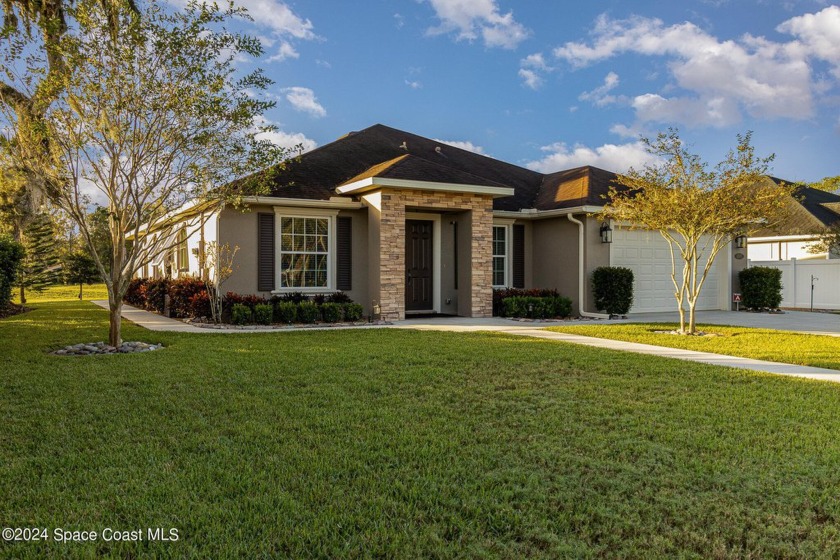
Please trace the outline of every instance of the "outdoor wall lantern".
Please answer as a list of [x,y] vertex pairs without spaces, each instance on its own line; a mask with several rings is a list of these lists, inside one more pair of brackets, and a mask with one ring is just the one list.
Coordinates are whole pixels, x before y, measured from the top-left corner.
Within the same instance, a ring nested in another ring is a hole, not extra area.
[[742,249],[746,247],[747,239],[748,238],[744,235],[739,235],[735,237],[735,247],[738,249]]
[[376,319],[380,319],[381,317],[381,307],[376,301],[372,301],[372,316],[376,318]]
[[602,243],[612,243],[612,234],[613,230],[606,221],[601,225],[600,230],[600,238]]

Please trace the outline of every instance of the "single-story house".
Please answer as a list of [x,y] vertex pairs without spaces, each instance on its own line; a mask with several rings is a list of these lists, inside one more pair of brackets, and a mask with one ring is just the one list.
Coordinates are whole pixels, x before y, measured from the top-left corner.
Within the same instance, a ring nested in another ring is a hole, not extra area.
[[840,195],[822,190],[804,186],[796,189],[787,206],[788,216],[784,223],[777,227],[758,232],[748,239],[748,253],[750,261],[782,261],[794,259],[801,260],[819,260],[840,258],[836,252],[815,251],[813,247],[823,233],[840,223]]
[[[385,319],[400,319],[415,313],[434,313],[476,317],[491,316],[493,288],[553,288],[572,299],[575,313],[594,313],[590,284],[591,272],[597,267],[609,265],[630,267],[635,273],[635,299],[632,312],[667,311],[674,308],[669,249],[658,233],[603,224],[593,215],[601,209],[614,173],[589,166],[545,174],[382,125],[374,125],[304,154],[276,173],[270,195],[247,198],[248,211],[225,208],[210,219],[199,233],[184,230],[182,248],[175,253],[180,274],[197,273],[197,239],[238,246],[236,270],[223,287],[226,291],[267,296],[289,292],[324,293],[342,290],[369,312],[377,306]],[[720,254],[703,290],[698,309],[729,309],[734,271],[746,263],[743,252],[731,247]]]

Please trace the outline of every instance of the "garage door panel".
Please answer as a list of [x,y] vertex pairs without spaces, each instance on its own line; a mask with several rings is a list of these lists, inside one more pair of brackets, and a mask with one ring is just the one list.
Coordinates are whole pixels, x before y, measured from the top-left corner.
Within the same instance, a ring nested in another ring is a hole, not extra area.
[[[670,277],[671,271],[671,256],[667,242],[656,232],[616,228],[614,235],[614,241],[611,248],[611,265],[629,268],[634,272],[634,302],[631,312],[671,311],[675,308],[674,287]],[[718,309],[719,281],[717,267],[713,267],[704,283],[696,309]],[[681,272],[680,260],[677,260],[678,280]]]

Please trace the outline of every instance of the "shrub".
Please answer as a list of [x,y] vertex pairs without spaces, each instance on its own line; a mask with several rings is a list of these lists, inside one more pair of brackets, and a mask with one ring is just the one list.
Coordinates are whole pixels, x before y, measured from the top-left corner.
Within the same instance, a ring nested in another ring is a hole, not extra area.
[[225,313],[231,313],[232,307],[233,305],[238,304],[246,305],[249,309],[253,310],[256,305],[267,303],[269,302],[263,297],[255,295],[241,295],[234,292],[227,292],[224,297],[223,309]]
[[777,309],[782,302],[782,270],[769,267],[752,267],[740,271],[738,276],[740,281],[742,297],[742,305],[748,309]]
[[297,322],[297,316],[298,304],[290,301],[277,301],[274,306],[274,321],[278,323],[291,324]]
[[235,325],[242,325],[250,323],[252,320],[252,312],[251,308],[244,304],[238,303],[234,303],[231,308],[231,323]]
[[541,297],[533,296],[514,296],[503,299],[503,306],[504,316],[511,317],[520,317],[536,319],[542,319],[560,317],[568,317],[571,313],[571,300],[565,297],[556,295],[552,296]]
[[273,305],[266,303],[255,305],[253,312],[253,319],[256,324],[265,325],[270,325],[273,318]]
[[344,320],[350,322],[356,322],[361,320],[363,316],[363,309],[362,305],[355,303],[344,303],[343,306]]
[[342,320],[343,312],[342,305],[330,302],[325,302],[320,306],[322,318],[326,323],[336,323]]
[[506,288],[502,289],[493,289],[493,316],[505,316],[503,300],[512,297],[554,297],[558,296],[558,292],[553,289],[528,289]]
[[352,299],[344,292],[339,291],[328,295],[325,299],[326,302],[333,303],[344,304],[353,303]]
[[170,281],[165,278],[149,280],[146,285],[145,309],[163,314],[165,306],[165,299],[168,292]]
[[12,289],[17,279],[19,265],[24,256],[24,249],[22,245],[7,238],[0,238],[0,309],[5,308],[11,301],[11,295]]
[[146,307],[146,294],[148,279],[142,278],[133,278],[130,282],[123,300],[128,304],[142,309]]
[[201,292],[206,292],[206,287],[204,282],[194,277],[186,277],[170,281],[169,287],[170,305],[171,316],[181,318],[194,317],[191,304],[193,296]]
[[189,306],[189,316],[194,318],[207,317],[211,317],[212,314],[210,306],[210,300],[206,290],[194,294],[190,299]]
[[611,315],[626,315],[632,306],[633,298],[633,286],[634,276],[631,269],[620,267],[599,267],[594,270],[592,276],[593,293],[596,309],[604,311]]
[[298,316],[298,321],[309,324],[314,323],[322,316],[318,305],[313,302],[305,301],[298,304],[297,312]]
[[306,295],[301,292],[291,292],[280,295],[276,295],[271,298],[272,303],[281,302],[286,302],[299,303],[303,301],[307,301],[310,299]]

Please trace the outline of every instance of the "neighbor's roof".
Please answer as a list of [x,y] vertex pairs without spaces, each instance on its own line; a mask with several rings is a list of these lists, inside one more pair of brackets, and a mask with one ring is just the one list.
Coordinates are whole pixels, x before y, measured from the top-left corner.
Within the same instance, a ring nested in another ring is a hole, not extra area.
[[[772,229],[764,230],[755,234],[756,236],[797,235],[819,234],[840,221],[840,195],[806,186],[796,188],[787,205],[787,215],[785,220],[778,226]],[[769,177],[778,184],[784,181],[774,177]]]
[[335,187],[367,178],[378,177],[444,183],[514,188],[514,195],[494,199],[494,209],[514,211],[529,208],[545,210],[587,205],[601,206],[605,203],[601,196],[606,193],[609,184],[616,176],[610,172],[592,167],[585,167],[547,175],[413,134],[378,124],[361,131],[352,133],[294,159],[276,172],[271,195],[279,197],[326,200],[336,195]]

